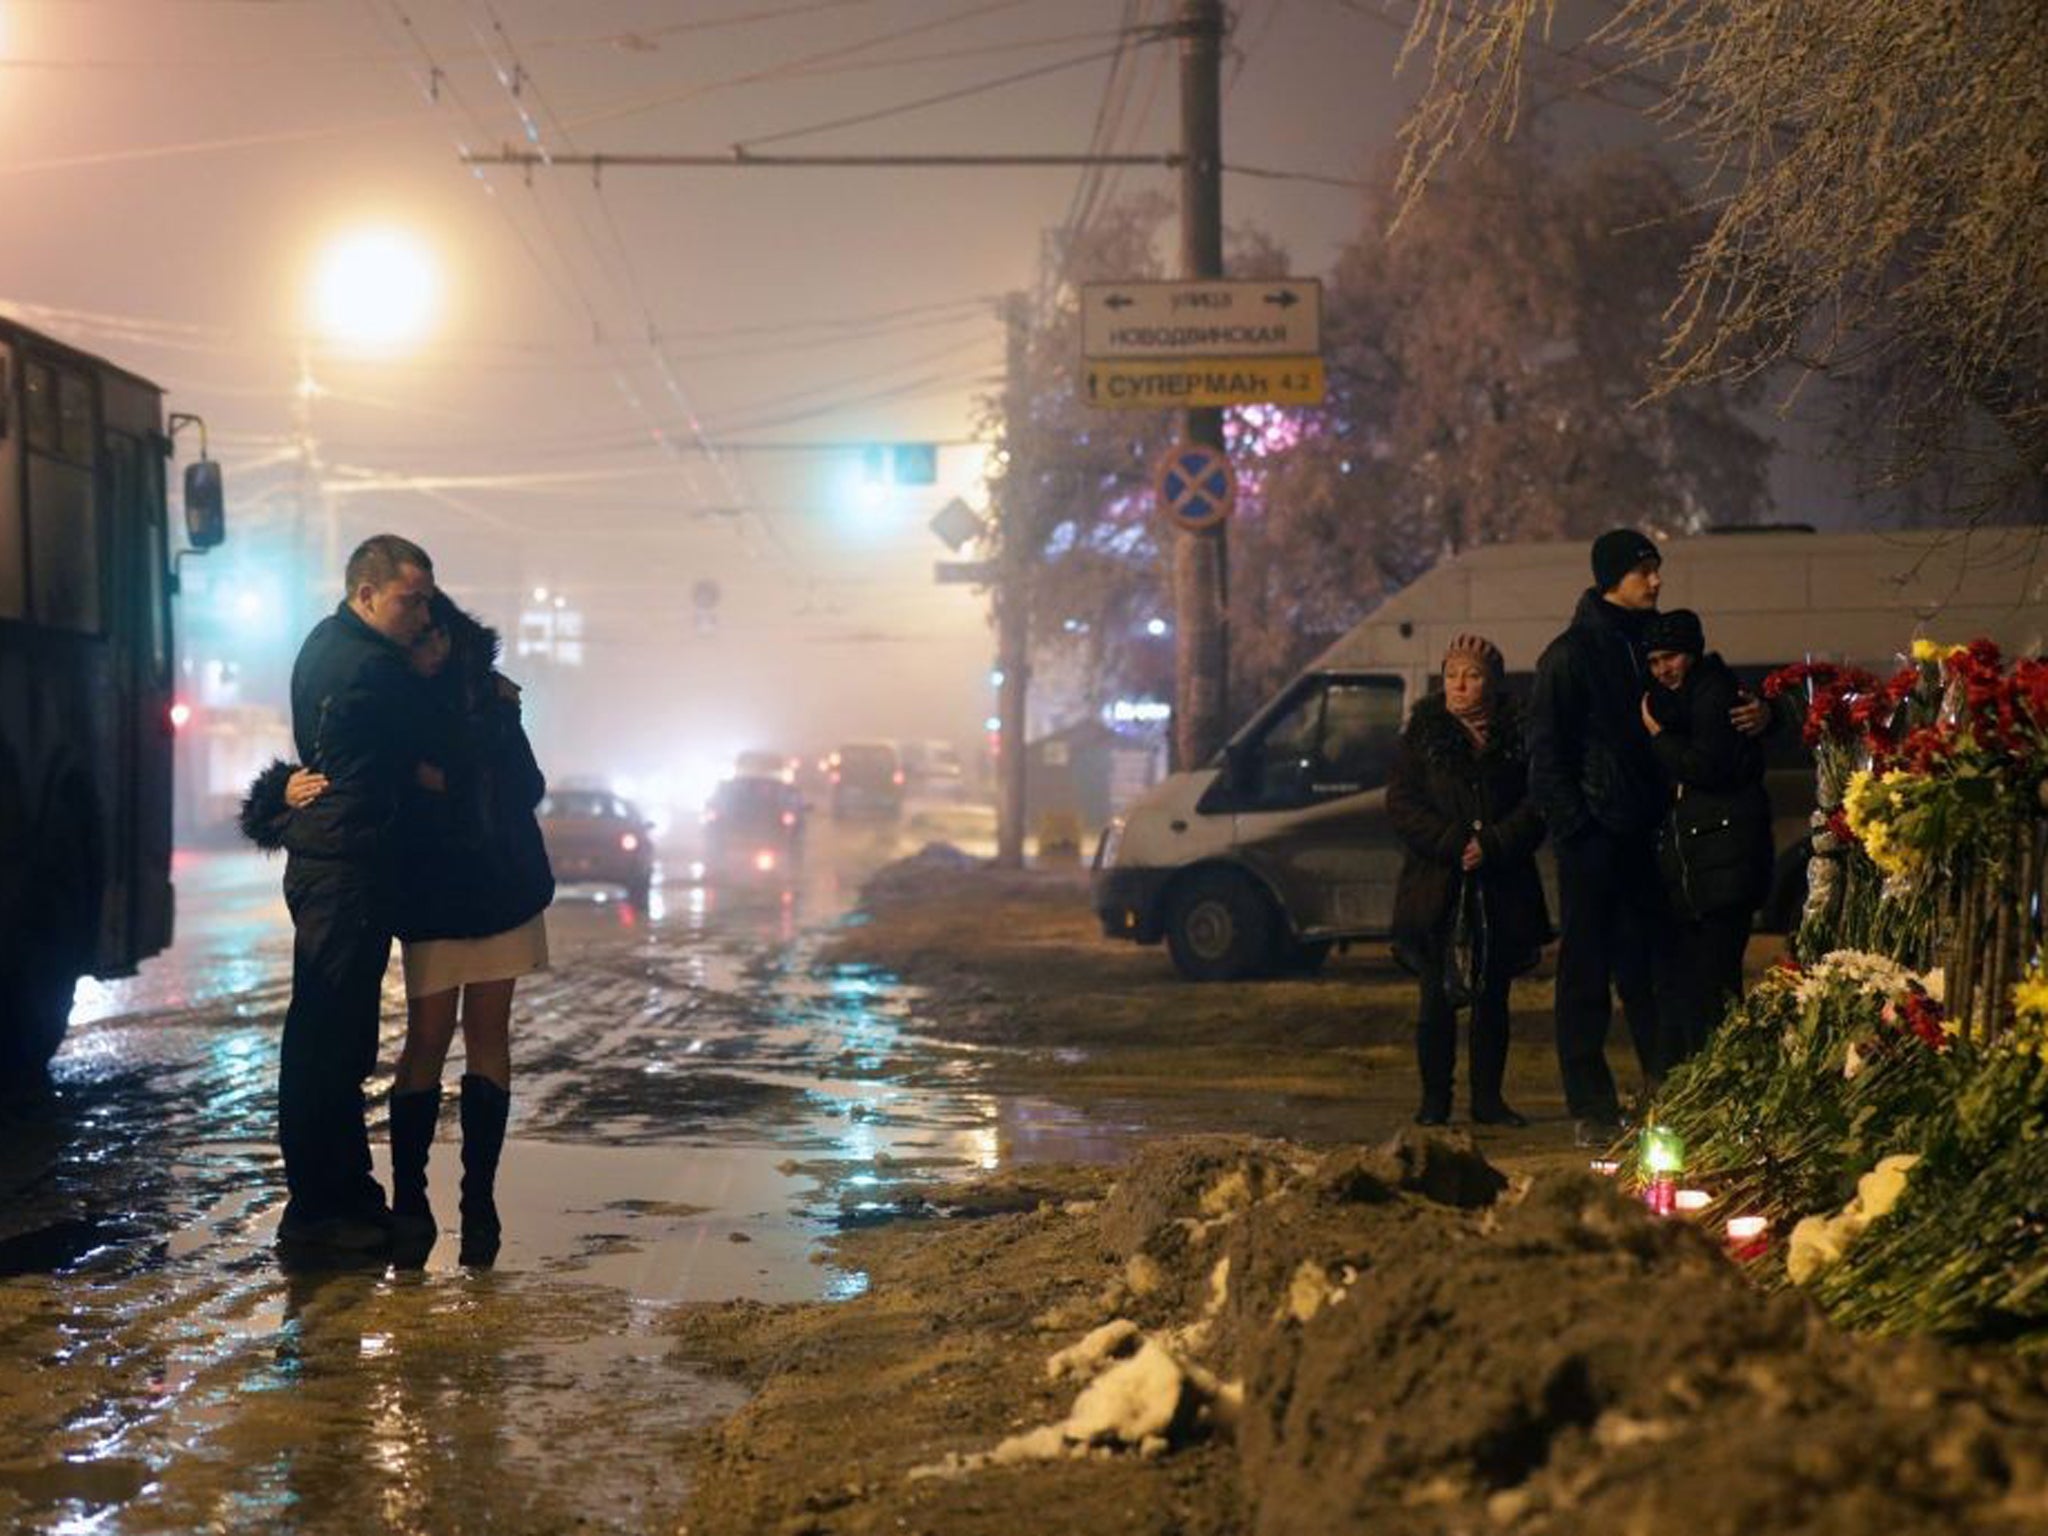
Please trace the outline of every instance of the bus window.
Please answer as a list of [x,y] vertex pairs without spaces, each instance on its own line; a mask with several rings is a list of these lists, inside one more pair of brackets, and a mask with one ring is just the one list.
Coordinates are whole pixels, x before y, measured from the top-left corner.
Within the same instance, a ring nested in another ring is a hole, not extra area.
[[15,421],[13,354],[8,344],[0,339],[0,619],[20,620],[26,617],[25,542],[20,495],[20,433],[12,431]]
[[84,376],[32,360],[26,370],[28,462],[28,545],[30,614],[39,625],[98,634],[103,620],[101,546],[92,463],[91,388]]
[[30,361],[25,370],[26,422],[28,443],[31,447],[46,452],[56,452],[58,441],[55,372],[48,364]]
[[91,464],[93,443],[91,393],[90,385],[83,375],[65,369],[58,374],[57,424],[58,432],[58,453],[74,463]]

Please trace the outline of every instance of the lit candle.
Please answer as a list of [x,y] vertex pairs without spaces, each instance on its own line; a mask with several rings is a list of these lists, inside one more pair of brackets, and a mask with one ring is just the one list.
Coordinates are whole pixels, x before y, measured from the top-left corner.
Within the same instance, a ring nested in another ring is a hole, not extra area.
[[1768,1246],[1768,1218],[1758,1215],[1741,1215],[1729,1219],[1726,1224],[1726,1243],[1730,1256],[1738,1260],[1754,1259],[1764,1253]]
[[1652,1125],[1646,1127],[1641,1135],[1640,1150],[1641,1160],[1646,1171],[1652,1174],[1678,1174],[1684,1169],[1684,1142],[1679,1133],[1666,1126]]

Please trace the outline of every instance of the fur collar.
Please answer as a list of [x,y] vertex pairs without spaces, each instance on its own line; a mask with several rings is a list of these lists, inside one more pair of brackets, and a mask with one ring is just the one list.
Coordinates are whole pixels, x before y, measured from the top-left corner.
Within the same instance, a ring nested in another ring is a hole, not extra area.
[[290,812],[285,800],[285,785],[298,765],[274,759],[252,782],[241,803],[238,819],[243,836],[260,848],[274,852],[282,849],[286,819]]
[[1431,693],[1414,705],[1404,736],[1413,749],[1429,761],[1457,765],[1478,761],[1518,760],[1524,757],[1521,707],[1513,697],[1503,696],[1497,701],[1489,725],[1486,746],[1477,752],[1470,733],[1450,714],[1442,693]]

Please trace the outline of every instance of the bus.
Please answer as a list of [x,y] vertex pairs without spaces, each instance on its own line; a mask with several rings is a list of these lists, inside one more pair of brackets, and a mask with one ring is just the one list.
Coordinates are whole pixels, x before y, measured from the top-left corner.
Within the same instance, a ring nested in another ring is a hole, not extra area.
[[171,943],[174,915],[170,878],[175,665],[172,616],[177,566],[169,546],[166,480],[174,432],[198,428],[201,458],[186,467],[184,487],[186,534],[192,553],[212,548],[225,533],[220,466],[205,456],[204,423],[194,416],[164,416],[163,389],[115,365],[0,317],[0,1074],[5,1087],[41,1072],[61,1042],[80,977],[123,977]]

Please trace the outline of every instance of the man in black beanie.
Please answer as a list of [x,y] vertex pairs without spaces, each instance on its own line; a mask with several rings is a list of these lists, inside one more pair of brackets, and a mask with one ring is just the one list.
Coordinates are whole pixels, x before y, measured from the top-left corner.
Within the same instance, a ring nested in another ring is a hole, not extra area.
[[1580,597],[1570,627],[1548,646],[1538,662],[1528,723],[1531,786],[1556,847],[1562,920],[1555,994],[1556,1037],[1564,1090],[1582,1144],[1605,1144],[1624,1129],[1619,1095],[1604,1053],[1611,1013],[1610,991],[1618,992],[1645,1079],[1654,1084],[1661,1072],[1652,962],[1662,895],[1653,845],[1665,798],[1661,772],[1639,712],[1648,682],[1643,631],[1657,610],[1662,555],[1654,542],[1634,528],[1602,533],[1590,549],[1594,584]]

